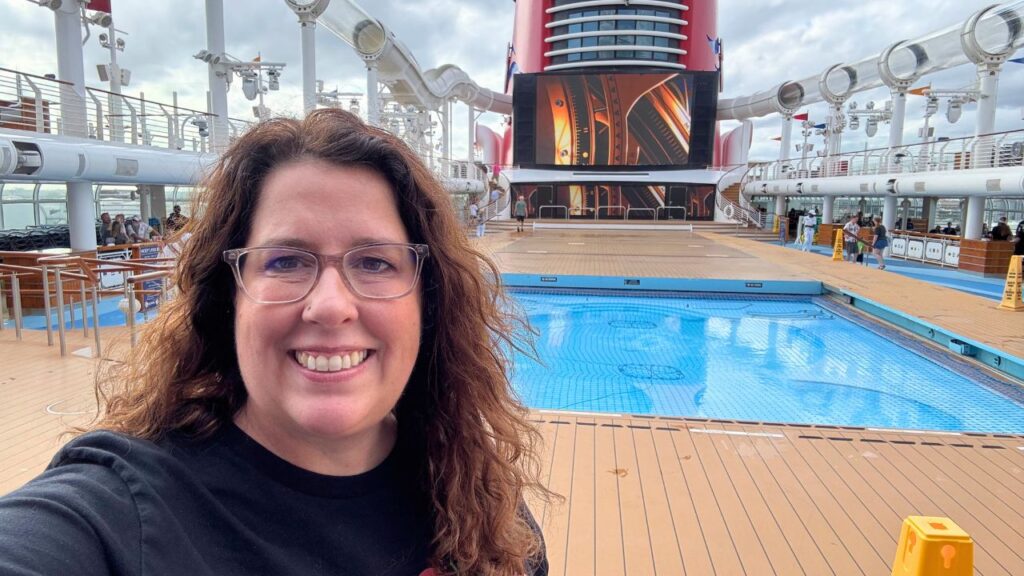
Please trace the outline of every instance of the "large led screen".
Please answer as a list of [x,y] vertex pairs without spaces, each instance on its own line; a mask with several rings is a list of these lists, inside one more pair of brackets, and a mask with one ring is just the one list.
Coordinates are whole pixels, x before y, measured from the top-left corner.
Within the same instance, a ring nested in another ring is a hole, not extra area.
[[711,139],[717,97],[715,73],[660,72],[656,73],[605,73],[539,74],[524,83],[521,75],[517,76],[514,98],[516,119],[516,163],[523,165],[578,167],[704,167],[711,162]]

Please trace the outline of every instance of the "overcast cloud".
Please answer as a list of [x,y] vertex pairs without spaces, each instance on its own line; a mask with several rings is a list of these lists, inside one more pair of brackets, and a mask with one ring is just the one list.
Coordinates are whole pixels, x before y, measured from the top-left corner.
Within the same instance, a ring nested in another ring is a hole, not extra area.
[[[855,62],[877,53],[895,41],[919,37],[933,31],[963,22],[974,12],[990,4],[990,0],[802,0],[718,0],[719,34],[724,42],[724,97],[739,96],[766,89],[783,81],[806,78],[840,62]],[[409,47],[424,70],[449,63],[458,65],[481,85],[498,90],[502,89],[506,49],[512,34],[515,3],[511,0],[362,0],[363,7],[392,30]],[[127,49],[118,55],[120,64],[133,72],[127,94],[145,93],[147,99],[169,103],[176,90],[180,105],[204,110],[207,85],[206,66],[191,56],[205,47],[205,3],[201,0],[112,0],[116,26],[126,32]],[[267,94],[266,103],[275,113],[297,115],[301,110],[301,67],[298,23],[283,0],[225,0],[226,51],[244,61],[261,54],[264,61],[287,62],[280,91]],[[0,0],[0,66],[42,75],[56,70],[53,13],[26,0]],[[347,92],[366,92],[364,65],[349,46],[320,27],[317,36],[318,75],[328,87]],[[1024,65],[1008,64],[1000,80],[997,127],[1004,130],[1021,129],[1024,103]],[[779,117],[774,116],[756,120],[752,157],[769,160],[778,156]],[[96,28],[85,48],[86,82],[101,88],[94,66],[108,60],[107,51],[98,45]],[[930,77],[934,87],[959,88],[975,82],[975,71],[969,65]],[[939,114],[933,120],[937,135],[958,136],[972,133],[975,105],[969,105],[958,125],[949,125]],[[923,98],[909,98],[904,141],[913,142],[922,121]],[[869,141],[861,131],[844,135],[845,150],[886,145],[888,128],[884,127]],[[228,97],[231,116],[252,119],[252,103],[244,99],[236,81]],[[888,100],[886,89],[856,95],[858,102]],[[464,154],[467,139],[457,128],[453,154]],[[824,104],[810,106],[811,120],[824,121]],[[496,126],[501,118],[485,114],[484,122]],[[465,114],[460,106],[456,111],[456,127]]]

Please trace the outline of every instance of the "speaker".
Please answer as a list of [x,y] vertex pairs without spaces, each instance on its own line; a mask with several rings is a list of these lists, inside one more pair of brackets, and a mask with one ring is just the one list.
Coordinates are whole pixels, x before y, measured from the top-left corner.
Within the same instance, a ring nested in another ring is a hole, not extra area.
[[529,74],[517,74],[513,90],[513,163],[520,165],[536,165],[536,103],[537,79],[535,75]]

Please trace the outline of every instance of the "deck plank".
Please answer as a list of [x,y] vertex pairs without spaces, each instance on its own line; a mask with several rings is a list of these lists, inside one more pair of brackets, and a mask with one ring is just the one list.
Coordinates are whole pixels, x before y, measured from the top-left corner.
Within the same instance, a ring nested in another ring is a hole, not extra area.
[[623,528],[620,512],[619,477],[616,471],[619,467],[614,446],[614,428],[609,427],[610,419],[599,419],[595,431],[595,544],[595,574],[608,575],[622,575],[626,574],[623,538]]
[[633,448],[636,454],[637,472],[642,487],[647,523],[650,533],[650,543],[654,564],[654,574],[681,574],[685,572],[679,545],[679,536],[672,516],[666,491],[664,474],[661,468],[654,441],[654,435],[648,422],[634,421],[632,431]]
[[636,451],[633,442],[633,430],[629,428],[630,423],[627,419],[623,425],[612,429],[614,441],[613,447],[616,457],[617,467],[614,472],[618,482],[623,541],[624,563],[627,574],[655,574],[652,536],[647,514],[644,491],[641,482]]
[[572,482],[570,488],[571,498],[569,502],[567,551],[565,555],[564,572],[567,576],[593,576],[596,572],[596,511],[599,504],[596,489],[596,421],[592,418],[578,418],[576,422],[576,431]]

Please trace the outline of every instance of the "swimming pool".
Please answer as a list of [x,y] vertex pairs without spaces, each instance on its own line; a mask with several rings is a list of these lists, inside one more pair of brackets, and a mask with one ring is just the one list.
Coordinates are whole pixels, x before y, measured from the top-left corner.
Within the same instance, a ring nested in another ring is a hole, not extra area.
[[[879,326],[869,326],[857,318],[845,319],[839,306],[821,299],[795,298],[612,296],[592,294],[557,294],[534,291],[512,291],[539,334],[535,341],[542,364],[517,353],[511,379],[525,403],[532,408],[592,412],[719,418],[760,421],[935,430],[1022,433],[1024,428],[1024,391]],[[1015,400],[994,390],[1007,391]]]

